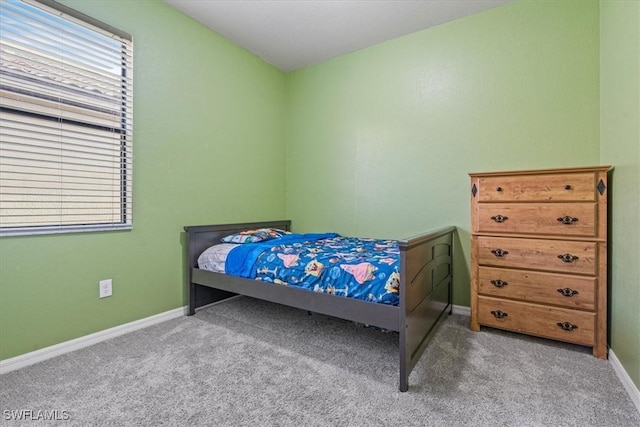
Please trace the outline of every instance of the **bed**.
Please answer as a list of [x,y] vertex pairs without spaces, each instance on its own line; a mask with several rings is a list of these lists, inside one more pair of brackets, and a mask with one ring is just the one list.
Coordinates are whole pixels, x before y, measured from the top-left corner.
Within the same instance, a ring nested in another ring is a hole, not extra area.
[[344,297],[332,292],[315,292],[305,289],[236,276],[198,268],[198,258],[209,248],[220,243],[223,237],[248,230],[267,228],[291,231],[291,220],[212,225],[186,226],[186,258],[185,262],[188,288],[188,315],[194,315],[196,310],[238,295],[251,297],[398,332],[399,348],[399,391],[408,391],[410,373],[424,351],[437,325],[447,311],[450,315],[452,309],[453,265],[453,238],[456,228],[452,226],[443,228],[406,239],[397,241],[399,256],[397,272],[398,305]]

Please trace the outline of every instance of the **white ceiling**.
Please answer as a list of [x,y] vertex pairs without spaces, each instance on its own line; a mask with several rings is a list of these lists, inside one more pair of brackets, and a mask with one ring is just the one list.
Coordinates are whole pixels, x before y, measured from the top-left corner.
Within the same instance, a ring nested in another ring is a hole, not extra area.
[[388,40],[507,3],[513,0],[163,0],[168,4],[257,55],[265,61],[286,72],[305,67]]

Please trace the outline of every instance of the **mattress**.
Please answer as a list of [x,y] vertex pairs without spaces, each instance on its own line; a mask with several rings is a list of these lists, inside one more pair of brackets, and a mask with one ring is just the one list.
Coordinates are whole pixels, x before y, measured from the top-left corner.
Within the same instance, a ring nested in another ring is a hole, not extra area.
[[201,269],[238,276],[285,286],[303,288],[308,290],[385,304],[398,305],[399,301],[400,265],[399,241],[368,238],[344,237],[335,233],[313,234],[291,234],[264,242],[239,244],[223,243],[208,248],[198,257],[198,265]]
[[231,250],[240,245],[233,243],[221,243],[207,248],[198,258],[198,268],[206,270],[221,273],[225,273],[225,265],[228,254]]

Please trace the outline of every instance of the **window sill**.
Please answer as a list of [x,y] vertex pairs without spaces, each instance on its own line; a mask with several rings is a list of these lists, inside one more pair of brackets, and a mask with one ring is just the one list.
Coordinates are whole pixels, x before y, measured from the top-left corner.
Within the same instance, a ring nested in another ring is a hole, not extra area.
[[37,235],[64,234],[72,233],[93,232],[124,231],[133,229],[131,224],[120,224],[118,225],[93,225],[71,226],[36,227],[25,227],[0,229],[0,237],[26,236]]

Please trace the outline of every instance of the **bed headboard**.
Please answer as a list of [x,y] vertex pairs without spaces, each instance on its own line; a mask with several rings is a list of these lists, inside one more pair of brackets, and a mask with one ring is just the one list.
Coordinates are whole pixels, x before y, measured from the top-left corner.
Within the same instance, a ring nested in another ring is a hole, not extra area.
[[204,250],[213,245],[220,243],[220,239],[226,235],[241,231],[262,228],[278,228],[283,230],[290,231],[291,224],[291,220],[244,223],[211,225],[193,226],[185,226],[184,229],[187,233],[188,268],[197,267],[197,259]]
[[245,223],[225,224],[194,226],[185,226],[186,236],[186,258],[185,262],[188,292],[188,315],[194,315],[196,308],[231,297],[236,294],[225,291],[204,286],[197,285],[192,283],[192,277],[193,269],[197,267],[197,260],[200,254],[209,247],[222,242],[221,238],[225,236],[236,232],[260,228],[277,228],[290,231],[291,221],[289,220]]

